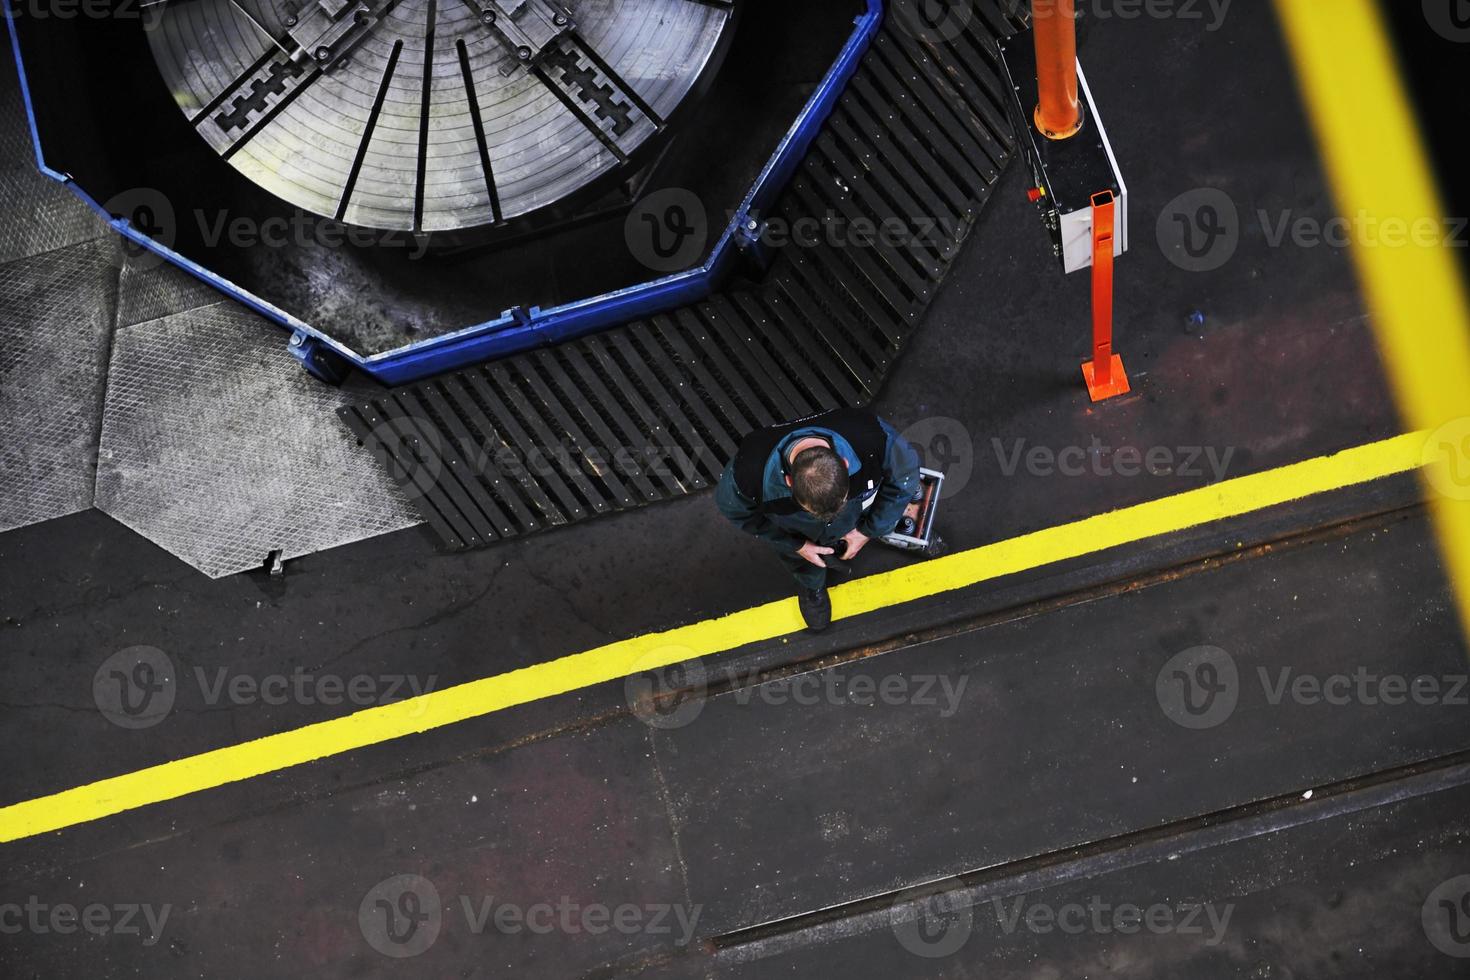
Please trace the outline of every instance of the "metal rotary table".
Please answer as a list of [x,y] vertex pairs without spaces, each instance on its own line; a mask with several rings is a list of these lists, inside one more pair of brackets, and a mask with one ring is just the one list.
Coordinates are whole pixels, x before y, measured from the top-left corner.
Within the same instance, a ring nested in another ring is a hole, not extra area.
[[148,36],[154,58],[175,100],[199,135],[224,159],[267,192],[308,211],[364,227],[416,232],[452,231],[501,223],[554,205],[616,173],[647,148],[714,61],[733,20],[733,4],[666,0],[581,0],[562,4],[539,0],[171,0]]

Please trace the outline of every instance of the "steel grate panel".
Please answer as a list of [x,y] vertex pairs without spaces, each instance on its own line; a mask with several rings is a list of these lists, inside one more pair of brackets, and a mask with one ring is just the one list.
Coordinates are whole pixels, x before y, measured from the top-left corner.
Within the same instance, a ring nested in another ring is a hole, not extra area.
[[[998,97],[1003,83],[993,51],[997,35],[1019,26],[993,1],[976,5],[974,17],[951,39],[923,39],[896,26],[919,0],[889,6],[890,17],[775,210],[789,221],[830,216],[846,222],[896,220],[929,232],[862,248],[825,243],[781,249],[762,283],[659,316],[380,394],[338,410],[342,419],[411,498],[448,548],[471,547],[682,495],[711,485],[750,429],[871,399],[942,280],[1012,151],[1012,139]],[[662,464],[651,470],[629,464],[628,455]]]

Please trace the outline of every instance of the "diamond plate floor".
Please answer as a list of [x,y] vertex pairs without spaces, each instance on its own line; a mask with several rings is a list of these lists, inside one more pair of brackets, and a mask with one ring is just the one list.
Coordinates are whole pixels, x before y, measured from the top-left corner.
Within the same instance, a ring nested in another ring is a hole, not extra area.
[[229,302],[195,278],[146,254],[129,257],[84,202],[38,172],[15,69],[7,56],[0,67],[0,427],[0,532],[97,506],[211,577],[260,567],[271,550],[294,557],[418,523],[411,510],[323,415],[364,393],[329,389],[307,376],[286,352],[284,332]]
[[0,63],[0,218],[0,263],[42,254],[62,247],[100,238],[107,234],[106,227],[81,200],[56,182],[42,175],[36,167],[32,139],[13,61],[7,54]]
[[260,568],[274,549],[287,559],[414,525],[418,521],[392,483],[348,437],[320,420],[343,404],[363,396],[349,387],[339,390],[311,381],[288,354],[281,331],[232,303],[224,302],[120,329],[116,335],[107,386],[95,506],[212,577]]
[[86,509],[92,502],[98,430],[116,282],[109,242],[95,241],[0,265],[0,421],[6,435],[0,442],[0,532]]
[[117,284],[117,271],[104,224],[76,197],[37,170],[30,130],[14,65],[7,56],[0,67],[0,421],[7,435],[0,443],[0,532],[76,512],[91,506],[100,408]]
[[195,277],[149,253],[126,256],[120,272],[116,323],[119,328],[221,302],[221,294]]

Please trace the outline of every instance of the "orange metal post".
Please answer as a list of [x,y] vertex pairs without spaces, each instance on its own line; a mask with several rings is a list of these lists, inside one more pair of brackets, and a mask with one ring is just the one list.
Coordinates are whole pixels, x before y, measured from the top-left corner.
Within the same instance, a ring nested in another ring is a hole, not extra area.
[[1129,392],[1130,385],[1120,357],[1112,352],[1113,284],[1115,217],[1115,198],[1110,190],[1092,196],[1092,231],[1093,257],[1091,275],[1092,293],[1093,359],[1081,365],[1091,398],[1094,402]]
[[1064,140],[1080,131],[1083,119],[1079,95],[1076,56],[1075,0],[1033,0],[1033,32],[1035,41],[1039,102],[1033,114],[1038,131],[1051,140]]

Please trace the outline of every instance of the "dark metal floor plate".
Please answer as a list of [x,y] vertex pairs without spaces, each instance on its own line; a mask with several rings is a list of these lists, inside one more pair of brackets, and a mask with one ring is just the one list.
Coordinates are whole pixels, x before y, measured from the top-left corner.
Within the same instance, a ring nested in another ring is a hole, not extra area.
[[[909,905],[879,907],[863,916],[720,952],[720,980],[838,976],[855,980],[935,980],[982,977],[992,980],[1114,976],[1235,980],[1242,977],[1447,978],[1470,975],[1454,902],[1465,894],[1464,857],[1470,822],[1464,810],[1470,798],[1461,765],[1458,784],[1425,793],[1427,779],[1415,776],[1325,802],[1301,801],[1267,821],[1249,818],[1136,843],[1130,850],[1016,870],[996,869],[982,884],[931,898],[921,923]],[[1134,925],[1131,908],[1152,917]],[[1334,815],[1333,810],[1365,804],[1367,808]],[[1393,793],[1424,793],[1393,799]]]
[[[1464,675],[1466,654],[1448,588],[1437,580],[1432,531],[1425,516],[1091,603],[716,697],[656,737],[694,896],[714,932],[745,928],[974,869],[986,868],[1470,748],[1464,708],[1448,702],[1390,704],[1355,696],[1340,704],[1273,695],[1280,681],[1348,675],[1451,678]],[[1204,647],[1222,649],[1237,673],[1219,698],[1192,697],[1198,713],[1186,715],[1177,675],[1190,667],[1179,655]]]
[[[673,953],[699,918],[681,890],[679,863],[642,725],[630,720],[583,736],[542,742],[513,753],[492,753],[471,762],[353,788],[300,807],[237,813],[227,820],[36,872],[26,884],[40,895],[127,895],[126,901],[173,909],[157,943],[108,943],[108,973],[159,978],[192,974],[275,977],[315,970],[339,976],[376,977],[394,971],[422,977],[589,977],[618,975],[607,964],[637,965]],[[88,964],[100,943],[55,942],[58,936],[28,931],[0,943],[0,974],[13,977],[97,975]],[[644,928],[613,928],[613,918],[573,931],[539,928],[545,910],[555,918],[593,905],[632,912]],[[404,893],[437,902],[421,929],[384,915]],[[484,917],[510,906],[528,917],[512,934],[501,919]],[[596,885],[588,885],[588,868],[599,871]]]

